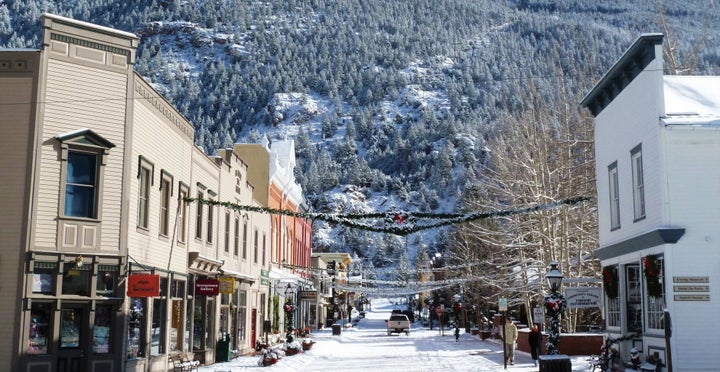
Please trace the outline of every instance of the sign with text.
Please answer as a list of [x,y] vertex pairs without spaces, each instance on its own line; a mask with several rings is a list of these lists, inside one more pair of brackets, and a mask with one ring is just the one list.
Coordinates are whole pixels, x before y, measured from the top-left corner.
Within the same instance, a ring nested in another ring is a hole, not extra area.
[[304,300],[316,300],[317,296],[317,291],[300,291],[300,298]]
[[707,276],[673,276],[673,283],[709,283],[709,277]]
[[543,324],[544,320],[543,308],[539,307],[534,307],[533,310],[533,322]]
[[219,279],[219,292],[223,294],[230,294],[234,293],[235,287],[235,278],[231,277],[222,277],[220,278]]
[[601,307],[601,288],[597,287],[569,287],[565,289],[565,295],[568,309],[579,308],[588,308]]
[[219,281],[216,279],[198,279],[195,284],[195,295],[206,296],[215,296],[219,294]]
[[268,285],[269,281],[269,271],[267,270],[261,269],[261,276],[260,284],[263,285]]
[[127,293],[128,297],[155,297],[159,296],[160,286],[160,276],[152,274],[132,274],[128,276],[128,288]]
[[501,297],[500,299],[499,297],[498,303],[499,311],[507,311],[508,307],[508,302],[507,298]]

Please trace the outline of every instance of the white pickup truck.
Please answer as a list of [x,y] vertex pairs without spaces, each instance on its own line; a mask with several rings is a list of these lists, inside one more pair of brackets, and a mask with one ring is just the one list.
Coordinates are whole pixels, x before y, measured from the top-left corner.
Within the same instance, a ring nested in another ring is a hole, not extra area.
[[394,333],[404,333],[408,336],[410,332],[410,322],[407,315],[401,314],[392,314],[388,320],[386,320],[387,326],[387,334],[388,336]]

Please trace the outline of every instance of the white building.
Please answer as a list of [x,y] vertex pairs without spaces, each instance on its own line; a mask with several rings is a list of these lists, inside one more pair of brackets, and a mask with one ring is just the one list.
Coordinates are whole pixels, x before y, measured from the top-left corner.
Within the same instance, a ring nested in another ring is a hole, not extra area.
[[[607,331],[612,338],[625,340],[618,342],[622,360],[629,360],[629,350],[634,347],[643,353],[643,359],[652,356],[659,358],[665,371],[669,362],[675,371],[707,371],[720,369],[720,327],[715,317],[720,313],[720,267],[720,168],[716,165],[720,160],[720,76],[667,76],[663,74],[663,34],[644,34],[638,38],[581,102],[595,117],[596,178],[598,197],[599,247],[594,253],[602,263],[606,296],[604,309]],[[667,327],[665,308],[672,325]]]

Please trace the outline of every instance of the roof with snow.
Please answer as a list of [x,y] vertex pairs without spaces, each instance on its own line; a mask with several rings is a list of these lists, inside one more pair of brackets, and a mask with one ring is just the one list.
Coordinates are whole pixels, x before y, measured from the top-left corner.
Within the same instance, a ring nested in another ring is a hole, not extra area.
[[665,116],[662,121],[667,124],[715,125],[720,125],[720,76],[673,76],[667,75],[663,77],[665,104]]

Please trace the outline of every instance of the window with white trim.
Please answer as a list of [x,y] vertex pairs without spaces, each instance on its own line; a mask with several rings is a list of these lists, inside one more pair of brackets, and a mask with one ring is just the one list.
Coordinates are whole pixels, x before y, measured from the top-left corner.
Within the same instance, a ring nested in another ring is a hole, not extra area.
[[246,219],[244,222],[243,220],[243,232],[242,253],[242,258],[244,261],[247,257],[247,247],[248,223]]
[[147,161],[141,156],[139,161],[138,178],[138,209],[137,224],[138,228],[149,229],[149,216],[150,188],[153,181],[153,164]]
[[178,223],[179,227],[178,236],[178,242],[182,243],[186,243],[187,231],[187,204],[185,201],[188,195],[188,188],[181,183],[179,187],[178,202],[179,203],[178,210]]
[[267,255],[266,248],[266,235],[267,234],[263,233],[262,242],[262,266],[265,266],[266,262],[266,253]]
[[258,264],[259,238],[259,234],[257,229],[255,229],[254,232],[254,263]]
[[633,183],[633,195],[634,215],[634,219],[637,220],[644,218],[646,213],[645,208],[644,183],[642,153],[642,149],[641,145],[637,145],[631,152],[632,171]]
[[230,239],[230,231],[231,227],[230,222],[231,221],[230,216],[230,212],[226,210],[225,216],[224,245],[224,249],[225,253],[229,253]]
[[214,211],[213,204],[208,204],[208,209],[207,230],[207,238],[206,242],[209,244],[213,242],[214,215]]
[[657,281],[659,284],[659,292],[657,297],[650,296],[651,292],[647,287],[647,276],[645,276],[646,292],[645,300],[646,299],[647,329],[664,330],[664,325],[663,318],[665,305],[664,304],[664,288],[663,281],[664,273],[663,275],[664,260],[662,256],[657,257],[649,257],[655,261],[657,273],[653,273],[658,277]]
[[69,151],[67,158],[67,168],[65,188],[65,202],[64,215],[71,217],[97,218],[96,207],[97,203],[98,167],[98,155],[91,153],[75,151]]
[[620,228],[620,210],[619,187],[619,182],[618,173],[617,162],[613,162],[608,168],[609,190],[610,212],[610,225],[612,230]]
[[627,324],[627,332],[642,332],[642,287],[640,266],[636,264],[625,265],[626,304]]
[[171,197],[172,187],[172,179],[164,176],[161,180],[160,191],[160,218],[159,231],[160,235],[164,236],[168,236],[169,230],[169,224],[170,214],[169,205]]
[[234,231],[234,256],[238,256],[239,250],[239,230],[240,220],[239,216],[235,216]]
[[[203,203],[197,202],[196,225],[195,238],[202,240],[203,222]],[[197,195],[198,202],[199,201],[204,199],[204,192],[199,191]]]
[[56,136],[56,138],[60,143],[60,164],[62,177],[60,194],[61,196],[59,213],[62,217],[98,219],[101,214],[102,181],[109,152],[115,145],[91,130],[87,129]]

